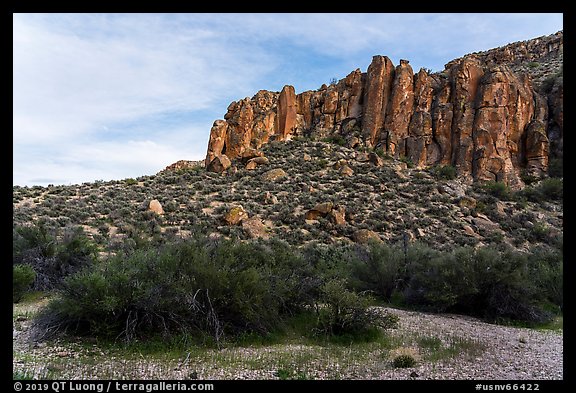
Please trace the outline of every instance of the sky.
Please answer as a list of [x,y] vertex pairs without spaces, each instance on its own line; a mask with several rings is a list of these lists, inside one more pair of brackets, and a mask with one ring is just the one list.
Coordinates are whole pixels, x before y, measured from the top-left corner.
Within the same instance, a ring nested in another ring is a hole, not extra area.
[[422,66],[439,72],[451,60],[467,54],[553,33],[563,29],[563,14],[419,14],[415,13],[401,14],[149,14],[13,14],[13,184],[22,186],[76,184],[98,180],[117,180],[154,174],[178,160],[199,160],[205,157],[210,129],[214,121],[223,117],[230,102],[252,96],[260,89],[280,91],[285,84],[294,85],[296,93],[317,89],[334,78],[341,79],[357,68],[365,72],[374,55],[386,55],[397,65],[400,59],[408,59],[416,73]]

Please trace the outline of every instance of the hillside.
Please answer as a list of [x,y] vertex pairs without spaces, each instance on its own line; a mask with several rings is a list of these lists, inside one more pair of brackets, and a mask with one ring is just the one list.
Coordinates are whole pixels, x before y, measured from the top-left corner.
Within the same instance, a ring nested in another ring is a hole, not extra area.
[[[193,231],[242,239],[257,236],[275,236],[297,246],[312,241],[331,243],[338,241],[352,241],[359,230],[373,230],[381,239],[391,243],[402,241],[405,233],[410,241],[417,240],[441,249],[449,249],[455,245],[508,244],[521,250],[537,243],[552,245],[561,242],[563,217],[562,184],[561,179],[549,179],[530,185],[524,191],[513,193],[495,182],[486,186],[468,185],[456,179],[442,179],[453,174],[450,167],[436,167],[428,169],[411,168],[409,163],[348,148],[335,143],[295,140],[266,144],[262,150],[270,163],[249,171],[238,162],[234,169],[219,175],[199,167],[177,171],[167,170],[154,175],[132,179],[67,186],[33,187],[14,187],[14,225],[26,225],[33,222],[44,221],[54,228],[80,225],[102,246],[109,244],[118,246],[128,238],[147,237],[188,237]],[[233,225],[225,223],[224,215],[239,204],[244,208],[253,226],[240,222]],[[331,214],[319,214],[306,221],[306,214],[318,204],[332,202],[334,212],[342,212],[338,218]],[[149,209],[150,200],[159,200],[164,214],[157,214]],[[266,180],[266,174],[280,169],[287,174],[275,180]]]

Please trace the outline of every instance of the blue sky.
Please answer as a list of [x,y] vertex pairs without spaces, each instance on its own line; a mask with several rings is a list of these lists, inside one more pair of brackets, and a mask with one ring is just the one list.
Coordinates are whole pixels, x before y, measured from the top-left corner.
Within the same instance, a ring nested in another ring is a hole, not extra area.
[[366,71],[373,55],[387,55],[396,64],[407,58],[415,71],[425,67],[439,72],[448,61],[466,54],[553,33],[564,28],[562,14],[409,14],[13,14],[13,185],[73,184],[97,180],[121,179],[151,174],[180,159],[204,159],[210,129],[214,120],[222,118],[231,101],[253,96],[260,88],[279,92],[285,84],[293,84],[297,93],[317,88],[334,78],[341,79],[356,68]]

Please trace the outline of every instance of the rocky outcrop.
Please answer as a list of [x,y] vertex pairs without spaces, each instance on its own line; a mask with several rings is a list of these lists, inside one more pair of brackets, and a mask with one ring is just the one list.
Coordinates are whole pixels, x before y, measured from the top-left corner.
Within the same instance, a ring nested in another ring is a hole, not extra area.
[[316,220],[320,217],[330,217],[331,221],[336,225],[342,226],[346,224],[346,214],[344,206],[335,206],[331,201],[317,204],[316,206],[305,213],[305,220],[309,221],[312,220]]
[[436,165],[453,165],[460,179],[472,181],[502,181],[517,189],[523,186],[520,176],[522,172],[541,177],[547,174],[549,156],[562,157],[563,117],[563,86],[561,77],[556,79],[553,86],[545,93],[534,87],[530,73],[523,71],[522,62],[551,61],[562,57],[563,37],[560,32],[554,35],[514,44],[488,51],[464,56],[448,63],[442,72],[432,74],[424,68],[415,74],[407,60],[402,60],[396,68],[386,56],[374,56],[366,74],[357,69],[341,80],[319,89],[296,94],[292,86],[285,86],[281,92],[260,91],[253,97],[231,103],[223,120],[217,120],[212,127],[205,163],[207,167],[224,155],[231,159],[241,158],[245,151],[259,148],[271,139],[285,140],[295,136],[333,137],[343,138],[349,147],[379,148],[391,156],[408,159],[418,168]]
[[363,124],[363,134],[365,142],[368,147],[373,147],[379,142],[384,126],[385,118],[392,88],[392,84],[394,80],[394,67],[390,59],[384,56],[374,56],[370,65],[367,71],[364,101]]
[[204,166],[205,162],[206,161],[196,161],[184,160],[180,160],[166,167],[163,171],[178,171],[189,170],[200,167],[200,166]]
[[214,158],[221,155],[223,151],[225,143],[225,140],[228,128],[228,123],[223,120],[216,120],[213,124],[210,133],[208,145],[208,150],[207,155],[205,161],[205,166],[208,167]]
[[277,111],[278,121],[278,126],[277,133],[280,139],[285,140],[292,132],[293,134],[296,124],[296,97],[294,87],[290,86],[285,86],[281,92],[278,99],[278,107]]
[[409,135],[408,129],[413,111],[414,98],[413,83],[413,71],[407,60],[400,60],[400,64],[396,68],[391,97],[386,117],[385,129],[385,133],[382,137],[382,144],[390,155],[397,157],[406,156],[406,141]]

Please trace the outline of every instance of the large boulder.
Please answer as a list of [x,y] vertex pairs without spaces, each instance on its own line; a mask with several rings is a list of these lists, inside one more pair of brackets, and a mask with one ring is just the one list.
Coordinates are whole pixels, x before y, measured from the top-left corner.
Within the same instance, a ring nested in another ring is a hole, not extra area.
[[163,215],[164,213],[163,207],[162,206],[160,202],[156,199],[149,201],[149,205],[148,210],[149,210],[159,215]]
[[305,213],[305,220],[316,220],[320,217],[324,217],[331,213],[334,207],[333,202],[329,201],[327,202],[319,203]]
[[221,155],[215,156],[206,169],[212,172],[221,173],[231,167],[231,162],[229,158],[225,155]]

